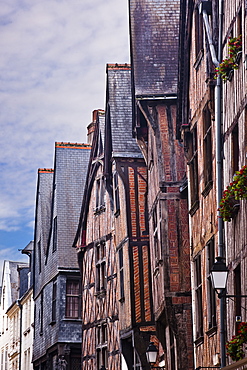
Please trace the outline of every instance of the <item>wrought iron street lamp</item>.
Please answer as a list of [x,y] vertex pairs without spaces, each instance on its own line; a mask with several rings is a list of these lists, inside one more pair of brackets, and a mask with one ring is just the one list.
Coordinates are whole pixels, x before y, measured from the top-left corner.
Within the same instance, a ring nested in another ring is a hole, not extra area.
[[213,265],[211,269],[211,274],[210,272],[212,284],[214,289],[217,293],[219,298],[225,297],[226,298],[238,298],[247,297],[247,295],[230,295],[226,294],[226,287],[227,279],[229,271],[226,265],[223,261],[223,257],[216,257],[216,261]]

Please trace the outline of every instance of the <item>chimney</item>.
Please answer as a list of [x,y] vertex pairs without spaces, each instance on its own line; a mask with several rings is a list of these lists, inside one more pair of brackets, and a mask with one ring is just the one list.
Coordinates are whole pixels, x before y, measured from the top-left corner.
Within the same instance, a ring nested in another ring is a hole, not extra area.
[[90,145],[92,145],[93,136],[95,129],[96,122],[98,110],[94,110],[92,113],[92,121],[87,127],[88,132],[87,135],[87,143]]

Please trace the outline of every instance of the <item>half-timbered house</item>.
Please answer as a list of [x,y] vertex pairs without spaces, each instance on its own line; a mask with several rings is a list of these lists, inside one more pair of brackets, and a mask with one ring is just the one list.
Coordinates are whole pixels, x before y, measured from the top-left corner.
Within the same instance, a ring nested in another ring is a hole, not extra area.
[[[190,229],[193,304],[193,331],[195,362],[196,368],[211,367],[223,367],[232,361],[226,354],[226,340],[237,334],[239,323],[246,320],[246,298],[239,296],[246,294],[246,207],[245,200],[234,200],[235,196],[231,191],[234,174],[246,164],[246,71],[244,60],[246,45],[246,2],[241,0],[235,1],[199,1],[183,0],[181,4],[180,33],[179,103],[178,116],[178,136],[181,132],[188,164]],[[216,256],[226,262],[229,272],[227,291],[233,297],[228,298],[224,296],[219,299],[212,288],[210,272]],[[238,366],[231,365],[230,369],[242,369],[243,364]],[[229,193],[224,196],[223,192],[230,184]],[[226,198],[221,205],[221,197]],[[216,209],[220,207],[222,212]]]
[[148,225],[146,213],[147,170],[141,152],[132,136],[131,118],[132,114],[131,85],[131,71],[129,65],[107,64],[107,71],[106,108],[105,113],[99,109],[94,127],[94,134],[86,188],[83,201],[81,222],[78,232],[77,250],[82,277],[82,313],[83,317],[82,346],[82,369],[141,369],[149,366],[146,357],[146,352],[150,339],[155,338],[155,329],[153,322],[150,279],[149,274],[149,254]]
[[151,272],[152,280],[153,303],[157,334],[159,341],[157,345],[159,352],[157,363],[162,364],[167,369],[193,369],[193,353],[191,323],[190,251],[189,246],[189,231],[187,205],[187,194],[186,169],[182,145],[176,138],[177,74],[180,2],[167,0],[158,1],[142,0],[130,0],[130,25],[131,47],[132,85],[134,112],[133,117],[133,131],[144,156],[148,170],[148,193],[147,204],[150,238]]

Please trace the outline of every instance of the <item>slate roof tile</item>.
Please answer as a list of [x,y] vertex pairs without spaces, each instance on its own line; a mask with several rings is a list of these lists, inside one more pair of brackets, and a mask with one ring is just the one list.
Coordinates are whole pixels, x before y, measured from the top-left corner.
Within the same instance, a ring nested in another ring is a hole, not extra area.
[[142,155],[136,141],[132,136],[132,108],[131,85],[131,69],[129,64],[107,64],[107,85],[108,97],[106,109],[110,109],[110,115],[112,139],[112,148],[113,156],[118,157],[142,157]]
[[130,21],[131,45],[131,62],[133,66],[134,75],[135,93],[137,95],[176,94],[177,90],[178,58],[179,24],[179,20],[180,4],[179,0],[129,0],[130,8]]

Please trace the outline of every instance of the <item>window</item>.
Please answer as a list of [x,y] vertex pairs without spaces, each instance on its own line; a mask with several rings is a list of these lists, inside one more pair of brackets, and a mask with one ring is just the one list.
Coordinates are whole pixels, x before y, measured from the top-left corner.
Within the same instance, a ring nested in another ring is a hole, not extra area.
[[[241,295],[241,268],[240,264],[235,268],[234,273],[234,295],[239,296]],[[241,297],[237,297],[239,298],[235,299],[235,316],[241,316],[241,306],[242,300],[241,302]],[[239,323],[236,322],[235,334],[236,333],[237,335],[238,327]]]
[[215,250],[214,239],[215,238],[211,239],[207,245],[207,297],[208,305],[207,309],[208,313],[208,329],[210,329],[216,326],[216,305],[215,292],[212,283],[210,275],[211,269],[215,259]]
[[55,217],[53,221],[53,251],[54,253],[57,249],[57,217]]
[[36,322],[37,316],[36,318],[37,314],[37,311],[36,304],[34,304],[34,328],[33,337],[35,340],[36,334],[36,329],[38,326],[37,327]]
[[201,267],[201,255],[198,255],[195,260],[195,289],[196,303],[195,307],[196,319],[196,337],[199,338],[203,336],[203,316],[202,295],[202,288]]
[[16,327],[16,315],[14,315],[13,320],[13,341],[15,341],[17,336]]
[[52,294],[52,322],[56,322],[56,308],[57,292],[57,281],[55,280],[53,281]]
[[39,318],[40,326],[40,330],[39,334],[42,335],[43,335],[43,289],[41,292],[40,305]]
[[199,13],[199,10],[198,5],[195,9],[195,48],[196,56],[197,58],[199,54],[203,49],[203,18],[202,14]]
[[95,211],[98,212],[104,209],[104,179],[105,178],[101,177],[96,180],[96,206]]
[[80,310],[80,281],[76,279],[72,280],[73,279],[68,279],[66,285],[66,318],[79,319],[81,315]]
[[1,355],[1,370],[4,370],[4,351],[2,348]]
[[28,302],[28,306],[27,308],[28,312],[27,323],[27,327],[30,327],[31,325],[31,311],[32,313],[31,308],[31,301],[32,303],[31,298]]
[[38,260],[39,266],[39,273],[41,273],[41,265],[42,267],[41,258],[41,241],[40,239],[37,245],[38,250],[39,262]]
[[237,170],[238,172],[239,166],[239,133],[238,124],[236,124],[232,132],[232,165],[233,175]]
[[119,267],[120,283],[120,301],[123,302],[124,300],[124,277],[123,260],[123,248],[122,246],[119,250]]
[[30,369],[31,367],[31,361],[30,348],[28,348],[27,353],[27,365],[28,365],[27,369]]
[[5,370],[8,370],[8,347],[6,347],[5,350]]
[[189,167],[190,187],[190,191],[191,205],[190,214],[193,215],[198,208],[199,204],[199,195],[198,174],[198,156],[197,135],[197,129],[196,124],[190,134],[189,149],[189,161],[188,163]]
[[5,286],[3,287],[2,296],[2,309],[5,310]]
[[108,365],[108,361],[107,342],[107,325],[108,324],[104,323],[103,324],[97,327],[96,330],[96,334],[97,362],[97,369],[100,369],[103,365],[106,369]]
[[[203,113],[203,117],[204,137],[203,141],[204,157],[204,184],[206,188],[210,187],[211,190],[212,182],[212,137],[211,114],[208,105],[204,108]],[[209,192],[207,190],[207,192],[205,195]]]
[[154,243],[155,261],[156,267],[158,266],[159,262],[161,259],[161,249],[160,245],[159,228],[161,217],[159,206],[160,205],[156,204],[153,210],[153,215],[152,219],[153,225],[153,237]]
[[242,34],[242,7],[241,7],[238,13],[237,18],[237,34],[238,36]]
[[28,364],[27,355],[27,351],[25,351],[24,354],[24,361],[25,369],[28,369]]
[[105,257],[106,251],[106,245],[104,241],[102,241],[102,242],[96,245],[96,293],[105,292],[106,288],[106,261]]
[[116,172],[114,172],[113,177],[113,181],[114,199],[114,212],[115,216],[118,216],[120,213],[120,205],[119,190],[118,173]]

